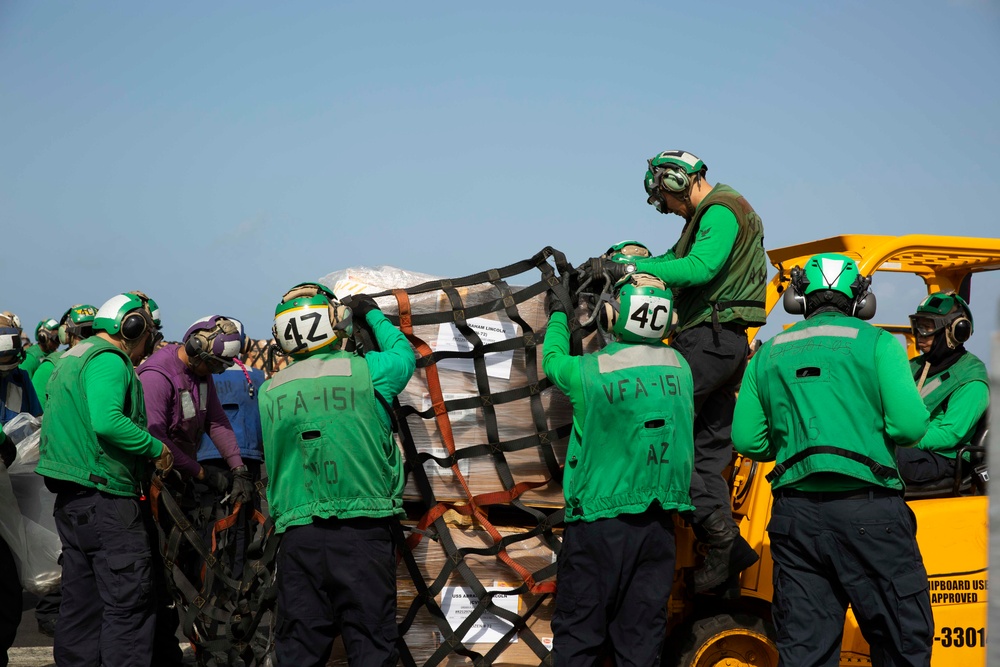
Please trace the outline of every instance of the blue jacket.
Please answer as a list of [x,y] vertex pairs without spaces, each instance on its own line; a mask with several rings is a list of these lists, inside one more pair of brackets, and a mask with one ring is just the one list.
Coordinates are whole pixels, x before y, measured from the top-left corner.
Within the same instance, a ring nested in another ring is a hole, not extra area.
[[[259,461],[263,459],[262,431],[258,403],[258,396],[265,377],[262,371],[248,366],[246,369],[253,387],[252,397],[248,385],[247,376],[238,364],[213,377],[218,396],[235,434],[242,458]],[[223,458],[208,435],[204,433],[197,455],[198,461]]]
[[16,368],[0,377],[0,425],[5,424],[22,411],[37,417],[44,413],[28,373],[20,368]]

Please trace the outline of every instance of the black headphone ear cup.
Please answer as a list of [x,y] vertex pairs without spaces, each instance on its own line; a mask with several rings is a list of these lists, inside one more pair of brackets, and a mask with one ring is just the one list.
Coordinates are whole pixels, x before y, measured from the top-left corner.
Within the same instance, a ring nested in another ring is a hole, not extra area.
[[785,311],[790,314],[795,315],[802,315],[805,311],[805,301],[804,297],[798,294],[794,287],[790,286],[783,292],[782,303]]
[[120,329],[121,336],[128,341],[134,341],[140,338],[145,332],[147,328],[147,323],[144,317],[139,313],[133,312],[128,314],[123,318]]
[[970,320],[964,317],[960,317],[951,324],[953,338],[959,343],[964,343],[970,339],[972,332],[972,325]]
[[184,346],[185,352],[189,358],[193,358],[198,357],[204,349],[204,345],[203,342],[197,333],[194,333],[185,341]]
[[865,292],[855,300],[854,311],[854,317],[866,321],[872,319],[876,312],[877,302],[874,293],[870,292]]

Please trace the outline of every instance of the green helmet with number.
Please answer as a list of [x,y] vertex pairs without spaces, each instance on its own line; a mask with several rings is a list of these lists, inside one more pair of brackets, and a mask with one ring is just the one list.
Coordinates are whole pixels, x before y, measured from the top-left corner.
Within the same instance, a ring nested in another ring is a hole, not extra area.
[[350,336],[353,330],[351,310],[339,301],[328,288],[318,283],[301,283],[286,293],[276,308],[272,332],[277,345],[287,354],[295,358],[301,358],[339,344],[341,340]]
[[694,155],[682,150],[668,150],[660,153],[647,161],[648,167],[644,181],[646,193],[652,195],[660,187],[674,193],[685,192],[691,184],[691,176],[698,174],[703,174],[707,173],[707,167],[701,159]]
[[629,343],[659,344],[668,336],[674,325],[673,294],[657,277],[643,273],[633,273],[620,280],[615,286],[611,294],[603,294],[598,305],[602,310],[597,322],[604,333],[622,342]]
[[58,334],[59,342],[63,344],[69,344],[71,335],[81,339],[89,337],[93,332],[93,324],[98,311],[94,306],[87,304],[78,304],[69,308],[61,317],[58,327]]

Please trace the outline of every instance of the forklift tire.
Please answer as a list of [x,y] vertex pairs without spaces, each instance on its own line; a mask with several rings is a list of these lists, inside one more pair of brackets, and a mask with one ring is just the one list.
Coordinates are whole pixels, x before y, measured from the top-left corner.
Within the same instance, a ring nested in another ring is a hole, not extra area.
[[679,652],[679,658],[675,664],[680,667],[775,667],[779,663],[773,628],[761,617],[744,613],[720,614],[697,620],[690,626]]

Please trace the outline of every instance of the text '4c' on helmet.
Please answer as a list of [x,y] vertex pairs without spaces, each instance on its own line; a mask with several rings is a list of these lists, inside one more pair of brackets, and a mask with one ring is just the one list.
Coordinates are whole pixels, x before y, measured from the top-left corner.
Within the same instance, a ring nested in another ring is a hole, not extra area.
[[236,358],[242,350],[245,338],[242,323],[238,320],[217,315],[202,317],[193,323],[184,334],[183,341],[185,351],[190,359],[204,362],[212,373],[220,373],[233,365]]
[[351,308],[342,305],[330,289],[318,283],[300,283],[286,293],[276,308],[272,332],[276,343],[285,353],[295,357],[301,357],[337,344],[343,339],[349,338],[353,331]]
[[807,261],[804,270],[797,266],[790,270],[790,284],[783,294],[783,306],[787,313],[809,315],[806,297],[828,289],[846,296],[851,303],[846,314],[864,320],[870,320],[876,313],[876,297],[870,290],[871,278],[861,275],[855,261],[847,256],[834,253],[822,253],[814,256]]
[[965,342],[970,338],[974,330],[974,324],[971,309],[966,301],[955,292],[936,292],[926,297],[918,307],[916,313],[909,316],[912,332],[915,337],[931,337],[942,331],[945,332],[947,345],[952,349]]
[[83,339],[93,335],[93,324],[99,310],[90,304],[78,304],[69,308],[63,315],[59,322],[57,331],[60,344],[69,345],[72,337]]
[[658,344],[668,337],[676,322],[673,310],[673,294],[660,280],[650,274],[633,273],[620,280],[609,294],[603,293],[597,306],[599,310],[598,324],[603,333],[621,342],[632,343]]

